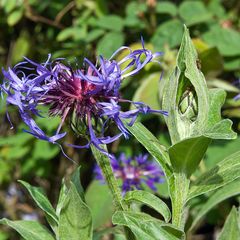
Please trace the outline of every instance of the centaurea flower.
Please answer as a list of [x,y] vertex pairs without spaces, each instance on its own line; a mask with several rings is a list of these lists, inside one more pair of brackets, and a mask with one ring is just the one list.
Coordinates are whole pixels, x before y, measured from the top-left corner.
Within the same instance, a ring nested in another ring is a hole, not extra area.
[[[128,157],[123,153],[117,158],[111,158],[111,163],[114,174],[117,179],[121,179],[122,185],[121,184],[123,196],[127,191],[130,191],[136,189],[143,189],[145,184],[154,191],[158,191],[155,185],[157,183],[162,183],[164,180],[164,174],[159,165],[155,162],[149,159],[149,155],[147,154],[142,155],[142,154],[132,157]],[[94,169],[95,178],[100,181],[104,183],[104,178],[102,174],[101,170],[97,164]]]
[[[22,119],[30,129],[25,131],[40,139],[57,144],[60,144],[57,141],[63,138],[67,132],[61,132],[63,123],[67,120],[70,120],[71,126],[78,134],[86,137],[88,141],[86,145],[83,146],[67,144],[77,148],[88,147],[92,144],[102,151],[106,153],[99,145],[113,142],[123,134],[125,138],[129,138],[129,133],[124,125],[123,120],[127,120],[129,125],[133,125],[139,113],[157,113],[168,114],[164,111],[160,110],[154,110],[140,102],[134,102],[121,98],[119,91],[123,79],[136,74],[149,62],[155,62],[160,53],[153,53],[145,48],[142,40],[143,48],[138,50],[133,51],[127,47],[122,47],[116,51],[110,59],[104,59],[101,55],[95,65],[85,57],[83,64],[85,68],[79,69],[74,69],[64,63],[63,59],[51,61],[51,54],[45,63],[39,64],[27,58],[12,68],[8,68],[7,71],[3,69],[4,81],[1,87],[2,91],[7,95],[7,104],[9,104],[17,106]],[[54,135],[48,137],[41,128],[35,123],[34,116],[41,116],[40,105],[44,105],[49,107],[49,116],[61,116],[61,121]],[[120,132],[114,136],[106,136],[105,131],[110,122],[115,123]],[[120,103],[125,102],[131,103],[136,106],[136,109],[122,112]],[[117,62],[113,57],[121,51],[128,49],[130,53]]]

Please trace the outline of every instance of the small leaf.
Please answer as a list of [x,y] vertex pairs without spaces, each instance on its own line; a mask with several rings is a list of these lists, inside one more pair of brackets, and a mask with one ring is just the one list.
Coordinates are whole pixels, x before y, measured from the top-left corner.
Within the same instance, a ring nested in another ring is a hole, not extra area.
[[102,226],[108,222],[111,218],[113,211],[112,203],[113,201],[112,196],[106,184],[102,184],[98,181],[94,181],[88,186],[85,197],[87,205],[88,205],[91,210],[92,215],[93,219],[93,223],[94,229],[98,228]]
[[229,183],[240,177],[240,152],[236,152],[223,160],[214,167],[205,173],[200,176],[192,185],[189,192],[188,199],[188,200],[197,196],[216,189]]
[[48,230],[43,226],[37,222],[35,221],[28,221],[22,220],[16,221],[12,221],[5,218],[4,218],[0,220],[0,224],[4,224],[16,230],[24,239],[29,240],[54,240],[54,238]]
[[96,25],[101,28],[114,31],[122,31],[124,22],[122,18],[116,15],[105,15],[107,16],[103,16],[97,20]]
[[84,28],[76,27],[69,27],[67,28],[66,28],[60,32],[57,36],[57,41],[64,41],[70,38],[75,39],[75,40],[78,39],[84,39],[86,36],[86,30]]
[[239,46],[240,38],[240,33],[232,29],[228,28],[222,28],[218,25],[214,27],[209,31],[202,35],[205,42],[212,46],[216,46],[219,50],[222,55],[228,57],[236,56],[240,55],[240,44]]
[[211,141],[209,138],[203,137],[195,137],[197,138],[193,138],[185,139],[177,143],[169,148],[169,154],[172,165],[176,173],[177,172],[184,172],[189,178],[194,171],[195,171],[204,155]]
[[185,1],[180,5],[179,10],[179,14],[183,19],[185,22],[187,26],[189,26],[201,23],[201,22],[205,22],[211,19],[212,15],[210,12],[208,12],[203,2],[199,1]]
[[156,160],[161,166],[167,178],[170,178],[172,174],[172,171],[170,167],[170,162],[168,154],[166,149],[152,133],[139,122],[136,122],[133,126],[129,127],[127,123],[125,123],[125,126],[135,137],[147,150]]
[[91,42],[95,40],[104,34],[104,30],[102,29],[95,29],[91,31],[87,34],[87,35],[85,39],[86,42]]
[[176,16],[177,14],[177,9],[176,5],[170,2],[166,1],[160,1],[162,2],[157,2],[156,8],[156,12],[162,14],[168,14],[172,16]]
[[[163,85],[161,91],[162,99],[161,108],[168,111],[170,117],[165,117],[165,118],[171,138],[173,144],[185,138],[201,136],[201,132],[207,122],[208,116],[208,92],[206,82],[203,75],[197,66],[197,53],[190,38],[188,29],[185,26],[185,29],[177,59],[177,65],[170,78],[164,78]],[[186,102],[187,104],[183,110],[182,105]]]
[[35,187],[31,186],[31,185],[24,181],[20,180],[19,181],[28,191],[36,203],[48,216],[54,220],[57,225],[58,222],[58,218],[56,214],[54,209],[44,193],[45,192],[41,189],[43,188]]
[[80,168],[82,167],[77,167],[79,168],[76,168],[71,177],[71,180],[72,182],[75,186],[78,192],[80,197],[81,197],[82,201],[85,201],[84,195],[84,191],[80,181]]
[[71,181],[70,186],[70,188],[65,198],[64,199],[63,205],[60,212],[59,221],[59,237],[61,240],[78,239],[91,240],[92,238],[92,219],[90,211],[88,207],[82,200],[74,184]]
[[203,135],[210,138],[215,139],[233,139],[237,137],[236,133],[232,131],[231,127],[232,125],[232,121],[228,119],[225,119],[221,120],[221,106],[224,104],[226,95],[225,91],[221,89],[210,89],[209,92],[209,100],[210,98],[208,120],[204,130],[203,131]]
[[221,202],[229,198],[237,195],[240,194],[240,179],[236,179],[236,180],[226,185],[215,192],[211,195],[207,197],[207,199],[201,206],[196,215],[194,215],[194,220],[191,226],[191,229],[193,229],[206,214],[207,213],[214,207]]
[[211,47],[213,48],[208,48],[208,49],[204,51],[199,54],[199,58],[201,62],[201,70],[205,76],[206,77],[214,77],[220,74],[223,70],[223,59],[218,50],[216,47]]
[[179,20],[175,19],[173,19],[165,22],[158,27],[155,32],[151,40],[151,42],[154,46],[156,50],[163,50],[165,44],[166,45],[167,44],[171,48],[175,47],[179,45],[180,45],[183,32],[183,29],[182,24]]
[[220,234],[217,239],[218,240],[227,240],[232,239],[230,240],[235,240],[239,239],[240,234],[239,219],[239,214],[235,207],[233,207],[228,217],[227,218],[222,230]]
[[165,222],[169,222],[169,221],[171,218],[171,214],[169,209],[165,203],[162,200],[151,193],[146,191],[137,190],[133,191],[128,191],[124,197],[124,202],[125,200],[128,204],[135,201],[138,202],[140,202],[152,208],[161,214],[164,218]]
[[13,12],[8,15],[7,22],[9,26],[13,26],[18,23],[21,19],[23,15],[23,10],[24,9],[20,8],[13,11]]
[[118,32],[110,32],[106,34],[99,40],[99,41],[97,45],[97,51],[99,55],[103,55],[106,58],[110,57],[113,53],[115,51],[120,47],[123,45],[124,41],[124,36],[122,33]]
[[120,211],[116,211],[118,212],[115,212],[112,219],[114,225],[115,224],[126,226],[130,228],[135,235],[137,239],[138,240],[154,240],[158,239],[165,240],[176,240],[181,239],[184,237],[184,233],[179,230],[171,225],[172,224],[167,224],[148,215],[143,213],[136,213],[128,211],[129,212]]

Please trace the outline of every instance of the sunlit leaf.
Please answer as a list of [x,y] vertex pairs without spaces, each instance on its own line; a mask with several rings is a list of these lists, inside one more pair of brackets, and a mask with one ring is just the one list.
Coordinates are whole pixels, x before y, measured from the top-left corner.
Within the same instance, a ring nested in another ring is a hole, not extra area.
[[115,224],[126,226],[130,228],[137,238],[139,240],[147,240],[145,239],[152,240],[160,239],[163,240],[173,240],[182,239],[184,235],[184,233],[179,230],[178,229],[173,227],[171,224],[167,224],[156,219],[146,214],[142,213],[136,213],[128,211],[126,212],[122,211],[118,211],[114,213],[112,221]]
[[147,205],[155,210],[161,214],[166,222],[169,222],[171,215],[170,211],[167,206],[162,200],[151,193],[146,191],[137,190],[133,191],[128,191],[124,197],[124,201],[125,201],[128,203],[135,202],[139,202]]
[[237,152],[229,156],[220,162],[214,167],[205,173],[200,176],[192,185],[189,192],[188,199],[192,198],[210,191],[212,191],[229,183],[240,177],[240,152]]
[[5,218],[4,218],[0,220],[0,224],[4,224],[7,225],[17,231],[24,239],[29,240],[54,240],[54,238],[48,230],[47,228],[35,221],[28,221],[22,220],[16,221],[12,221]]

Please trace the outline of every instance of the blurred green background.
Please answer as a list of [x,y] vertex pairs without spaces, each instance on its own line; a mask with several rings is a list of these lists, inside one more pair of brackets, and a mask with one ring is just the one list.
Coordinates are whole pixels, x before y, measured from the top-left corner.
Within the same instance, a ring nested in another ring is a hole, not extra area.
[[[240,65],[240,0],[169,1],[151,0],[111,0],[77,0],[73,1],[61,0],[0,0],[0,65],[4,68],[11,66],[22,60],[24,56],[42,62],[47,59],[47,55],[51,53],[54,58],[63,57],[75,64],[81,64],[81,59],[86,56],[93,61],[99,53],[107,58],[122,45],[130,46],[134,49],[141,47],[139,38],[144,37],[146,47],[154,51],[164,51],[160,66],[152,64],[147,66],[141,74],[125,80],[122,89],[122,94],[137,101],[143,101],[155,109],[159,109],[159,96],[158,89],[159,77],[163,72],[163,77],[168,77],[174,66],[177,52],[182,36],[184,23],[188,27],[199,55],[199,67],[205,75],[209,87],[219,87],[227,90],[227,100],[223,108],[223,116],[229,117],[234,121],[234,130],[239,131],[240,102],[232,99],[239,93]],[[27,194],[17,182],[19,178],[43,187],[47,192],[51,200],[55,204],[62,177],[71,173],[76,166],[62,155],[58,147],[42,141],[37,140],[22,131],[24,126],[21,122],[16,109],[8,108],[15,128],[11,130],[5,114],[5,103],[0,101],[0,217],[8,217],[15,220],[21,219],[37,218],[44,222],[42,215],[36,210],[36,206],[27,198]],[[67,154],[82,166],[81,179],[86,190],[88,204],[92,207],[95,221],[95,229],[108,224],[112,210],[105,211],[105,215],[93,204],[97,201],[104,208],[110,205],[111,199],[106,187],[94,181],[92,171],[95,162],[88,150],[77,150],[70,148],[65,148]],[[224,220],[233,202],[239,202],[237,197],[224,202],[209,213],[202,226],[196,234],[200,236],[205,235],[204,239],[211,239],[215,231],[222,226]],[[240,149],[240,139],[231,142],[217,141],[212,144],[205,159],[201,165],[201,171],[208,169],[225,156]],[[164,144],[168,144],[168,137],[165,125],[158,116],[141,117],[144,123]],[[132,138],[127,142],[123,140],[115,142],[111,147],[111,151],[118,154],[123,151],[129,154],[137,154],[145,150]],[[48,122],[44,119],[37,119],[38,123],[50,134],[54,132],[58,123],[58,119],[52,119]],[[17,235],[4,227],[0,227],[0,240],[11,239],[19,239]],[[165,186],[161,185],[159,189],[159,194],[167,199],[168,195]],[[67,141],[75,141],[74,135],[69,135]]]

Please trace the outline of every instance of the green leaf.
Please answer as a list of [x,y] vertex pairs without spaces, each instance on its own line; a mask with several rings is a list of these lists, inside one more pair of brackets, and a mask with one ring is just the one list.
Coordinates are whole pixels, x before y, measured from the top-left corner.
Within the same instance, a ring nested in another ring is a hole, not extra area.
[[122,31],[122,30],[124,26],[124,22],[122,18],[116,15],[107,15],[102,17],[97,20],[96,25],[101,28],[113,31]]
[[[59,147],[50,143],[46,141],[35,141],[33,149],[34,154],[33,157],[36,161],[36,159],[43,160],[48,160],[54,158],[60,151]],[[44,148],[44,152],[43,150]]]
[[11,58],[12,64],[16,63],[23,60],[23,56],[29,55],[28,54],[31,48],[31,42],[32,40],[30,34],[26,31],[22,30],[19,37],[18,37],[16,41],[13,45]]
[[183,1],[179,7],[179,14],[183,20],[184,20],[186,25],[189,26],[205,22],[211,19],[212,15],[206,8],[203,2],[199,1]]
[[95,29],[91,31],[90,31],[87,35],[85,39],[86,42],[91,42],[95,40],[104,34],[105,31],[102,29]]
[[223,59],[218,50],[216,47],[211,47],[213,48],[208,48],[208,49],[204,51],[199,54],[199,58],[201,63],[201,70],[206,77],[214,77],[220,74],[223,70]]
[[221,89],[210,89],[209,92],[209,96],[210,100],[209,107],[208,120],[205,128],[203,131],[203,135],[210,138],[215,139],[233,139],[237,137],[236,133],[232,131],[231,127],[232,125],[232,121],[228,119],[225,119],[221,120],[221,106],[224,104],[226,95],[225,91]]
[[216,189],[229,183],[240,177],[240,152],[236,152],[217,164],[217,165],[205,173],[200,176],[192,185],[189,192],[188,199],[188,200],[197,196]]
[[[165,117],[171,138],[173,144],[187,138],[203,136],[214,139],[232,139],[236,138],[236,134],[231,129],[232,122],[227,119],[221,120],[221,106],[223,105],[226,95],[222,89],[214,89],[208,90],[204,77],[197,65],[197,54],[189,35],[187,28],[185,28],[185,31],[177,59],[177,66],[170,79],[164,79],[162,88],[160,93],[162,97],[161,108],[168,111],[170,117]],[[169,101],[170,98],[173,101]]]
[[185,138],[201,136],[201,132],[205,125],[208,119],[208,89],[203,75],[197,66],[197,54],[189,35],[188,29],[185,27],[184,33],[177,59],[177,65],[170,78],[165,78],[162,84],[161,95],[162,97],[161,108],[168,111],[170,117],[165,117],[171,138],[173,144]]
[[113,211],[112,203],[113,201],[112,196],[106,184],[102,184],[98,181],[94,181],[88,186],[85,197],[87,205],[88,205],[91,210],[92,215],[93,219],[93,225],[94,229],[98,228],[102,226],[108,222],[111,218]]
[[22,146],[27,143],[31,138],[32,140],[32,136],[30,134],[22,133],[18,133],[13,136],[3,137],[0,138],[0,146],[7,146],[5,145],[15,146],[17,145]]
[[170,167],[170,162],[167,150],[164,146],[160,144],[159,140],[146,128],[140,122],[136,122],[133,126],[130,127],[125,121],[125,126],[135,137],[147,150],[156,160],[161,166],[167,178],[170,178],[172,174],[172,171]]
[[8,225],[10,227],[17,231],[24,239],[29,240],[54,240],[54,238],[48,230],[43,226],[37,222],[35,221],[28,221],[22,220],[16,221],[12,221],[5,218],[4,218],[0,220],[0,224]]
[[24,9],[20,8],[13,11],[13,12],[9,14],[7,18],[7,22],[9,26],[13,26],[17,24],[21,19],[23,15],[23,10]]
[[158,239],[165,240],[173,240],[182,239],[184,235],[184,233],[179,230],[171,225],[158,220],[146,214],[142,213],[136,213],[128,211],[126,212],[122,211],[119,211],[115,212],[112,219],[114,225],[115,224],[126,226],[130,228],[135,235],[137,239],[138,240],[154,240]]
[[189,177],[191,176],[194,171],[195,171],[204,155],[211,141],[210,139],[202,136],[200,137],[185,139],[177,143],[169,148],[169,154],[172,165],[175,172],[183,172]]
[[158,89],[159,81],[161,73],[154,73],[146,77],[142,83],[136,91],[133,98],[133,101],[139,102],[143,102],[149,106],[153,109],[160,109],[158,97]]
[[82,201],[86,202],[85,201],[84,192],[83,188],[81,184],[80,177],[80,171],[81,167],[80,166],[76,168],[71,177],[71,180],[72,182],[75,186],[78,192],[80,197],[81,197]]
[[219,50],[222,55],[227,57],[240,55],[240,44],[239,46],[240,39],[240,33],[232,29],[221,28],[220,26],[215,26],[209,31],[202,36],[205,42],[212,46],[216,46]]
[[140,202],[152,208],[161,214],[164,218],[165,222],[169,222],[171,218],[171,213],[169,209],[165,203],[162,200],[151,193],[146,191],[138,190],[134,190],[136,191],[128,191],[124,197],[124,202],[125,200],[128,204],[132,202]]
[[226,185],[215,192],[211,195],[207,197],[207,199],[201,206],[196,215],[194,215],[194,219],[192,225],[191,224],[191,229],[193,229],[206,214],[207,213],[214,207],[221,202],[229,198],[237,195],[240,194],[240,179],[236,179],[236,180]]
[[179,20],[175,19],[173,20],[171,20],[167,21],[160,25],[159,26],[156,30],[151,40],[151,42],[154,46],[156,50],[163,50],[165,44],[166,45],[167,44],[171,48],[175,47],[179,45],[180,45],[183,32],[183,29],[182,24]]
[[172,16],[176,16],[177,14],[177,9],[176,5],[170,2],[166,1],[160,1],[162,2],[157,2],[156,8],[156,12],[162,14],[168,14]]
[[228,239],[234,240],[238,240],[240,235],[239,217],[239,214],[235,207],[233,207],[230,213],[227,218],[223,228],[218,237],[217,240],[230,240]]
[[97,45],[97,51],[99,55],[103,55],[105,58],[109,58],[113,53],[115,51],[120,47],[123,45],[124,41],[124,36],[122,33],[118,32],[110,32],[106,34],[99,40],[99,41]]
[[73,40],[85,39],[86,35],[86,31],[85,28],[75,27],[68,27],[63,30],[58,34],[56,39],[58,40],[56,41],[64,41],[70,38],[75,39]]
[[73,240],[78,239],[91,240],[92,238],[92,219],[90,211],[88,207],[82,200],[74,184],[71,181],[70,186],[70,187],[67,194],[64,199],[63,204],[63,205],[60,211],[59,222],[59,238],[62,240]]
[[235,86],[229,82],[228,81],[216,78],[210,78],[207,83],[210,88],[220,88],[224,90],[224,91],[236,93],[240,93],[240,92],[239,88]]
[[208,170],[214,166],[223,159],[236,152],[239,150],[240,142],[240,137],[237,138],[237,139],[233,141],[223,140],[216,140],[211,143],[207,150],[206,155],[204,159],[204,162]]
[[24,181],[20,180],[18,181],[27,189],[31,196],[39,207],[45,212],[47,216],[54,220],[57,225],[58,223],[58,218],[56,214],[54,209],[44,193],[43,189],[38,187],[34,187],[32,186],[28,183]]
[[229,57],[224,59],[224,70],[228,71],[232,71],[237,70],[240,68],[240,57],[238,56],[234,57]]

